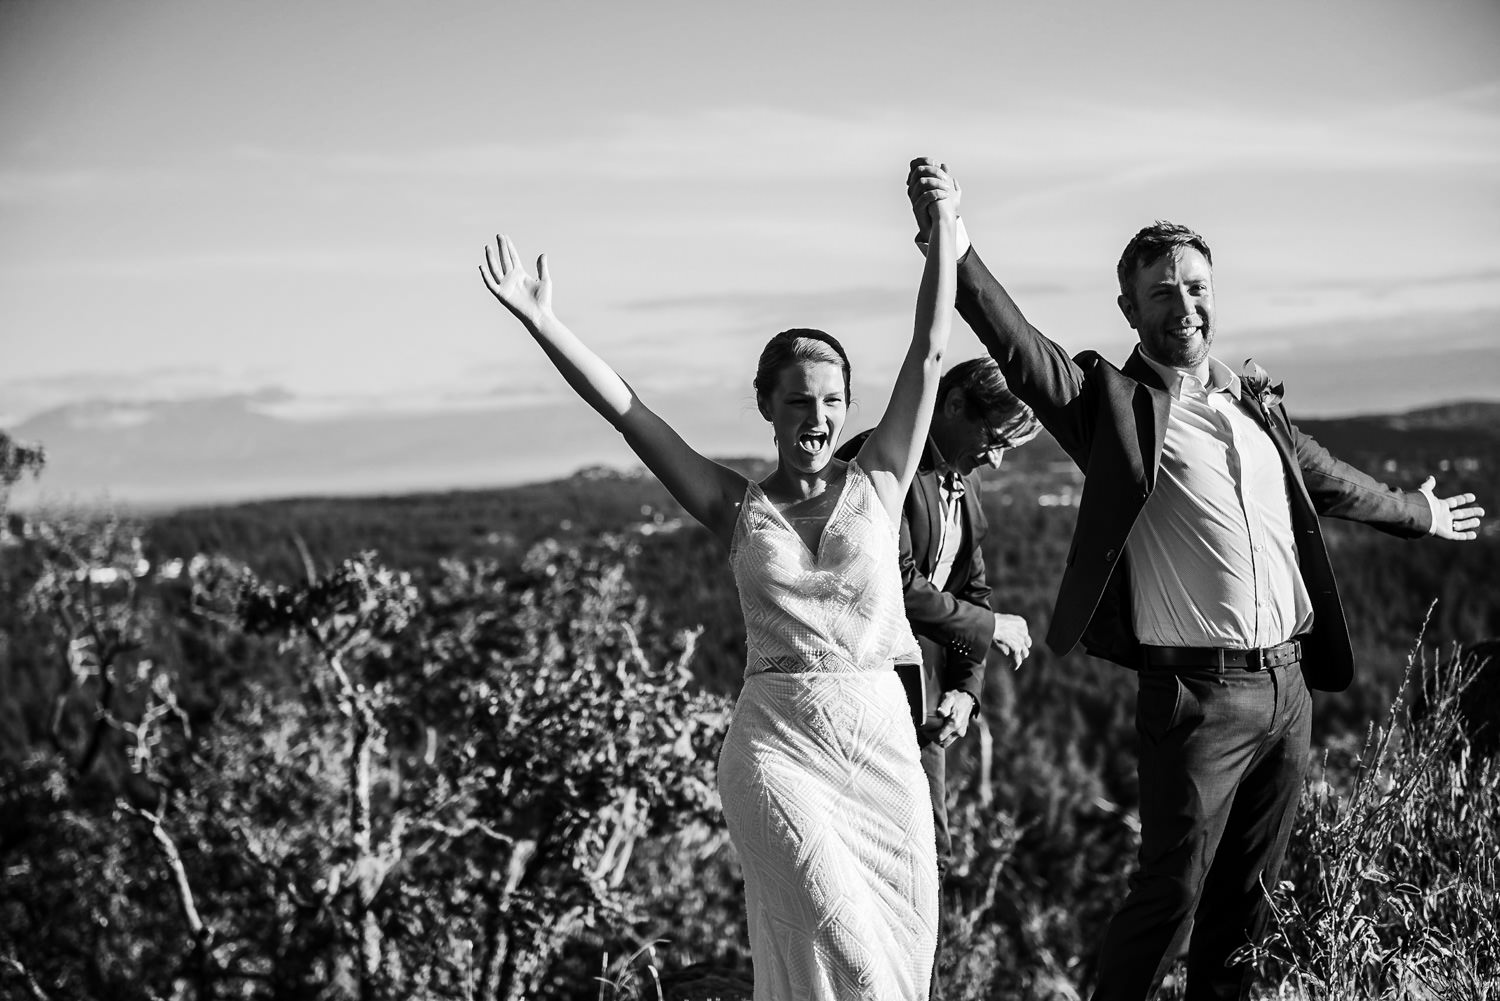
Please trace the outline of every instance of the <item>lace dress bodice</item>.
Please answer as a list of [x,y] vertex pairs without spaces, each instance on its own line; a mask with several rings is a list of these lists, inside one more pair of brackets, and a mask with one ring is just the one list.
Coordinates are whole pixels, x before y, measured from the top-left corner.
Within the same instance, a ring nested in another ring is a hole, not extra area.
[[842,490],[813,553],[757,483],[749,483],[730,546],[730,562],[737,583],[747,636],[746,677],[763,672],[857,672],[885,670],[895,661],[921,661],[920,651],[906,619],[898,558],[898,525],[886,512],[865,469],[850,461]]

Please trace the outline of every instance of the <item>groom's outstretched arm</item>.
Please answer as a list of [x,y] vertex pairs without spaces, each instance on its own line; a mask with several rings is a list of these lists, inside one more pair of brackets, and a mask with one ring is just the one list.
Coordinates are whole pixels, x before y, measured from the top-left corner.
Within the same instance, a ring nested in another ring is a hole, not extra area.
[[1465,542],[1476,538],[1485,512],[1471,492],[1441,498],[1436,495],[1434,478],[1429,476],[1417,490],[1402,490],[1384,483],[1337,458],[1288,419],[1283,405],[1276,412],[1289,429],[1304,483],[1319,514],[1359,522],[1401,538],[1417,538],[1429,536]]

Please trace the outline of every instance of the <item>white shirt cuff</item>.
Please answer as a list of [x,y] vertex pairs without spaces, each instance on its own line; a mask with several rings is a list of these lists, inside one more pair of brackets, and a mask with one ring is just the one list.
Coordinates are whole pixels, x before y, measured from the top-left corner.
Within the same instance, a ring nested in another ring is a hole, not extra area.
[[1440,511],[1440,502],[1435,495],[1435,491],[1421,491],[1422,495],[1426,501],[1428,505],[1431,517],[1431,521],[1427,533],[1430,536],[1436,534]]
[[[971,248],[971,242],[968,236],[962,217],[957,218],[956,239],[956,250],[955,259],[960,261]],[[930,242],[922,240],[920,232],[914,238],[914,242],[925,257],[928,253]]]

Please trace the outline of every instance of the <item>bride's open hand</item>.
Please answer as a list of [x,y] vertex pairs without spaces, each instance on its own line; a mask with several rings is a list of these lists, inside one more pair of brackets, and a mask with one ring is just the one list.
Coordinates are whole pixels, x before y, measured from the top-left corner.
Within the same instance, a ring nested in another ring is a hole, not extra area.
[[503,235],[498,235],[494,246],[485,245],[485,263],[479,267],[486,286],[494,297],[524,323],[532,326],[551,313],[552,284],[549,275],[545,253],[537,258],[537,278],[527,273],[521,263],[519,254],[511,240]]

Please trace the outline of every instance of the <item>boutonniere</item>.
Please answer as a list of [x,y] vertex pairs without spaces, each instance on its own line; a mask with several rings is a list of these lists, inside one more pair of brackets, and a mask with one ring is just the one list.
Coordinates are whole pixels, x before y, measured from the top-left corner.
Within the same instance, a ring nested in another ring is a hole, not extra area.
[[1267,371],[1252,359],[1247,359],[1239,375],[1242,387],[1254,396],[1267,411],[1281,402],[1284,396],[1284,382],[1271,383],[1271,377]]

